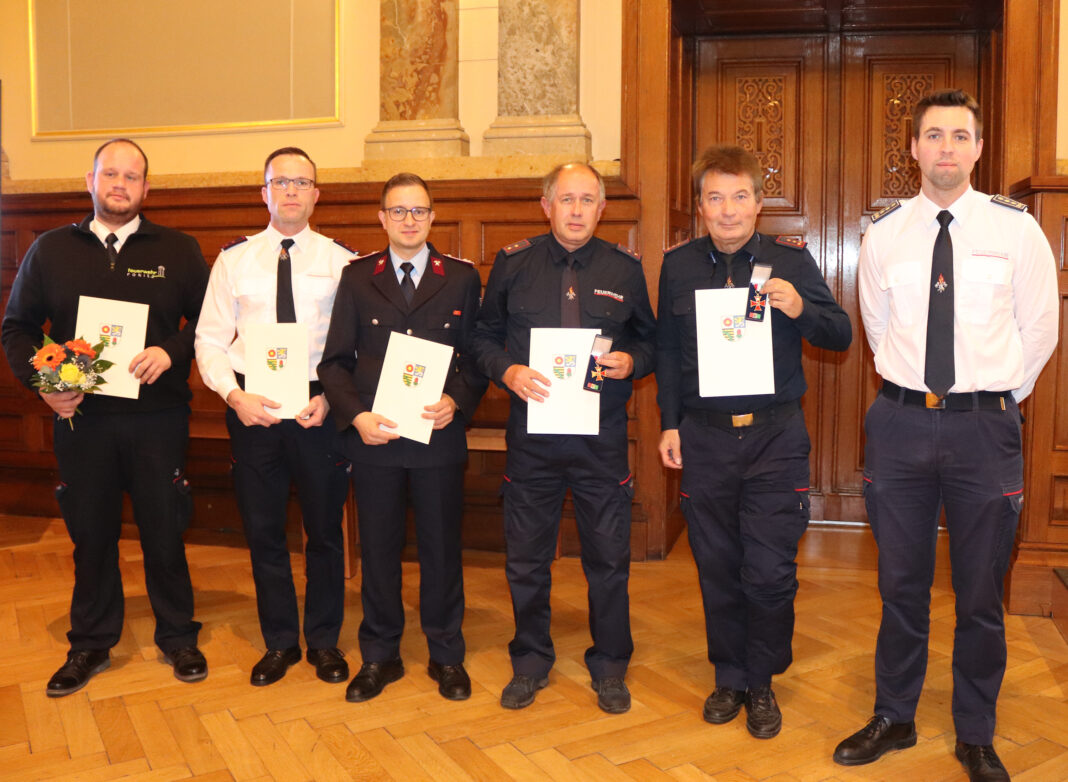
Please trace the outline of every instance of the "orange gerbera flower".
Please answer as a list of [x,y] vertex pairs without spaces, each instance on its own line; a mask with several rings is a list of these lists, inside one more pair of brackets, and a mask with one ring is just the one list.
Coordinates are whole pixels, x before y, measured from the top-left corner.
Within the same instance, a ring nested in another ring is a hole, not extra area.
[[65,346],[71,350],[74,354],[87,356],[91,359],[96,359],[96,353],[89,344],[89,343],[82,339],[75,339],[66,342]]
[[38,350],[33,359],[33,365],[35,369],[39,371],[46,367],[52,370],[56,369],[66,357],[66,352],[62,344],[53,343],[44,346]]

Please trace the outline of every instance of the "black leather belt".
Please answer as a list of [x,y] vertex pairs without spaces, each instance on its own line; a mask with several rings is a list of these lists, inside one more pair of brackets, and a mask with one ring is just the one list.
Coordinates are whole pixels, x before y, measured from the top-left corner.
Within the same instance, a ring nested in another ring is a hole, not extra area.
[[[309,399],[325,392],[320,381],[309,381]],[[244,374],[235,372],[236,381],[241,389],[245,390],[245,378]]]
[[734,414],[693,408],[684,409],[684,416],[698,423],[728,430],[757,425],[765,425],[788,420],[800,412],[801,408],[798,399],[788,402],[763,408],[747,413]]
[[906,406],[940,410],[961,411],[986,410],[1003,411],[1015,405],[1010,391],[979,391],[963,393],[952,393],[939,397],[932,393],[904,388],[884,379],[880,392],[881,395]]

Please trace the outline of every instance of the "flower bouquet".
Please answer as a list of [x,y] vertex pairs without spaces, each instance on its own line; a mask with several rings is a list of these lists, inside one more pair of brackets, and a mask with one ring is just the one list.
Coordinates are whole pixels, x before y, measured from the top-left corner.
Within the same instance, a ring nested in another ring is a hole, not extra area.
[[[70,340],[62,344],[55,342],[46,334],[43,345],[30,360],[37,373],[32,382],[41,393],[72,391],[84,393],[94,393],[106,380],[101,376],[114,362],[99,358],[104,348],[103,342],[91,347],[83,338]],[[74,420],[68,419],[72,429]]]

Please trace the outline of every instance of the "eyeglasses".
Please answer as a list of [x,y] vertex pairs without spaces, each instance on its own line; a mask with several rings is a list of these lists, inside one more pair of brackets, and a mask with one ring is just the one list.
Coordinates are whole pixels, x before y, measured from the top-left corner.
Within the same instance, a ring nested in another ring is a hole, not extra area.
[[414,220],[421,222],[427,219],[431,212],[431,208],[420,206],[409,208],[401,206],[397,206],[388,208],[384,210],[393,221],[401,221],[405,220],[408,213],[410,212]]
[[273,189],[282,191],[288,189],[291,182],[297,190],[311,190],[314,186],[316,182],[312,179],[301,177],[295,178],[278,177],[267,180],[268,183]]

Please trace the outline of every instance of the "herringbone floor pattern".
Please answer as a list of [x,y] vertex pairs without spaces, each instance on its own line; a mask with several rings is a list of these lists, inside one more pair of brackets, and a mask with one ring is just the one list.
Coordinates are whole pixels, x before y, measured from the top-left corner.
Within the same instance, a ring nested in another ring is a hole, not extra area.
[[[404,594],[410,620],[402,650],[408,674],[371,703],[347,704],[343,685],[322,684],[306,662],[293,667],[284,681],[264,689],[248,686],[249,670],[263,652],[246,550],[193,544],[188,549],[210,676],[193,686],[176,681],[154,647],[138,542],[121,541],[122,565],[127,597],[127,624],[110,669],[71,697],[48,699],[43,685],[63,659],[72,571],[69,540],[57,521],[4,517],[0,519],[0,774],[3,780],[392,780],[716,780],[723,782],[810,780],[960,780],[965,776],[952,754],[953,732],[949,705],[953,596],[942,573],[932,598],[932,638],[928,681],[918,714],[919,746],[858,769],[839,768],[829,760],[834,744],[869,718],[873,694],[872,657],[879,613],[874,570],[801,568],[794,666],[775,683],[785,722],[781,735],[767,742],[750,738],[741,719],[719,727],[701,721],[701,706],[714,681],[708,664],[694,566],[683,540],[666,561],[634,564],[630,591],[636,651],[627,681],[635,699],[630,713],[613,717],[598,711],[581,658],[588,641],[584,582],[578,560],[564,559],[554,565],[553,619],[558,661],[548,686],[529,709],[513,713],[498,707],[499,692],[511,675],[505,647],[513,626],[501,555],[469,554],[466,564],[468,666],[475,694],[463,704],[444,701],[425,673],[426,651],[417,620],[418,568],[406,562]],[[997,748],[1017,782],[1068,780],[1068,647],[1047,618],[1008,617],[1009,667],[1000,702]],[[359,664],[356,640],[360,611],[357,579],[348,584],[348,611],[341,643],[355,671]]]

